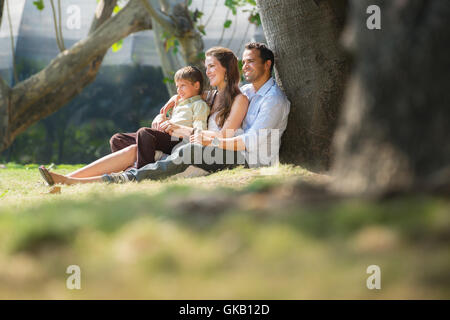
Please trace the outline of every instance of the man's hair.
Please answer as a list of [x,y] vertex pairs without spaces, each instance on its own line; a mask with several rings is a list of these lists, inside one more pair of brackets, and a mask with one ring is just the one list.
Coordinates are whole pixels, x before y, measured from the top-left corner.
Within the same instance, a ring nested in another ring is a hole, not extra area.
[[203,94],[203,81],[204,81],[202,72],[196,67],[194,66],[187,66],[180,69],[175,73],[174,78],[175,81],[182,80],[187,80],[194,84],[199,81],[200,85],[199,94]]
[[256,49],[258,50],[262,59],[264,63],[269,60],[271,61],[271,67],[270,72],[272,73],[274,65],[274,55],[272,51],[268,48],[266,44],[258,42],[250,42],[245,45],[245,49],[249,50]]

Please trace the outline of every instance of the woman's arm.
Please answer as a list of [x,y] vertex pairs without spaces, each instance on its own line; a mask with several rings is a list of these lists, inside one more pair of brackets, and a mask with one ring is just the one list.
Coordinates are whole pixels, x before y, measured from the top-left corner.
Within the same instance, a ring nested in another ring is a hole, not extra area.
[[233,136],[236,130],[240,128],[245,117],[247,113],[249,102],[248,98],[244,94],[239,94],[234,100],[231,108],[230,113],[225,122],[222,128],[218,137],[223,138],[227,138]]
[[177,103],[179,99],[179,96],[177,95],[173,95],[169,100],[160,110],[160,114],[163,115],[163,118],[166,119],[167,112],[173,108]]
[[[219,132],[209,130],[205,130],[201,132],[202,136],[206,138],[205,144],[209,142],[216,137],[221,138],[228,138],[233,136],[236,130],[240,128],[243,121],[246,115],[248,109],[249,101],[247,97],[243,94],[239,94],[234,100],[231,108],[230,113],[222,128]],[[191,142],[194,142],[194,137],[191,137]]]

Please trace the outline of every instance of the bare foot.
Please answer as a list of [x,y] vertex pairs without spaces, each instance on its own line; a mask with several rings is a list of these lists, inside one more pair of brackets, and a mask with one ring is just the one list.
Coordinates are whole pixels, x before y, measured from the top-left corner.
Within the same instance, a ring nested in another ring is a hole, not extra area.
[[49,173],[52,177],[55,184],[63,184],[70,185],[75,183],[69,178],[63,175],[52,172],[49,172]]

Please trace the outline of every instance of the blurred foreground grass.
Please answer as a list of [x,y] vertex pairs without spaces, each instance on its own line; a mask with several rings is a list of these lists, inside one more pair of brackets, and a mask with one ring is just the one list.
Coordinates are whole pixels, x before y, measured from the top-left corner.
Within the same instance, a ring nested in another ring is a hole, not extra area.
[[[370,298],[450,298],[450,201],[446,199],[417,195],[375,202],[361,199],[327,200],[305,192],[301,187],[301,181],[321,182],[327,179],[298,167],[286,166],[264,169],[238,169],[220,172],[206,177],[113,185],[99,184],[63,186],[61,194],[47,194],[48,188],[42,183],[36,166],[9,166],[0,170],[0,298],[85,299],[99,298],[174,299],[251,299]],[[66,290],[66,268],[70,265],[80,265],[82,290]],[[368,265],[378,265],[381,269],[381,290],[368,290],[366,285]],[[74,170],[77,166],[58,166],[55,172],[64,173]]]

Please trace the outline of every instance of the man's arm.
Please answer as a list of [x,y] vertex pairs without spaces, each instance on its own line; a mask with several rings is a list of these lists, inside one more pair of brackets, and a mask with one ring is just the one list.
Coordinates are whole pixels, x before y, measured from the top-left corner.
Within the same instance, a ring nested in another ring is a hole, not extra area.
[[[271,133],[271,129],[277,129],[281,127],[281,123],[285,114],[289,110],[286,110],[286,104],[289,103],[285,98],[277,95],[272,95],[264,98],[261,104],[257,117],[252,125],[247,132],[240,136],[245,146],[245,150],[249,152],[257,151],[259,142],[266,141]],[[265,129],[267,130],[260,130]]]
[[236,136],[236,137],[219,139],[219,145],[218,147],[225,150],[238,151],[242,151],[246,149],[246,147],[244,141],[241,136]]
[[[258,140],[264,139],[268,139],[268,135],[270,134],[270,129],[274,129],[279,127],[283,117],[285,110],[284,104],[287,102],[281,96],[267,96],[261,104],[257,118],[249,130],[244,134],[235,137],[219,139],[219,147],[226,150],[240,151],[245,150],[250,152],[255,150],[258,146]],[[269,129],[267,130],[260,130],[262,129]]]

